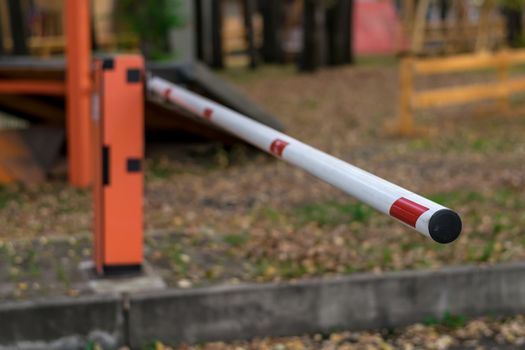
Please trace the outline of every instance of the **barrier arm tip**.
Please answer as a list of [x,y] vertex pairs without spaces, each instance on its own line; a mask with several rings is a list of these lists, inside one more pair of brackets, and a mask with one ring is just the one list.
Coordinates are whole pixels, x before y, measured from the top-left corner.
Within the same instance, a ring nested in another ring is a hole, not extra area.
[[437,242],[443,244],[450,243],[456,240],[459,236],[461,232],[462,228],[462,222],[460,217],[455,211],[448,209],[441,209],[434,213],[431,217],[428,225],[429,229],[429,233],[432,239]]

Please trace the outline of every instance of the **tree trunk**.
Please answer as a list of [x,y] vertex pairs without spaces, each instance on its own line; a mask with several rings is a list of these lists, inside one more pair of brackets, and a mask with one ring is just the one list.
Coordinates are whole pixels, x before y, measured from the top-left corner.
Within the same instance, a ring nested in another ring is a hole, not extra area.
[[270,63],[282,63],[284,60],[284,54],[282,46],[280,31],[281,33],[282,11],[282,0],[261,0],[260,4],[262,8],[264,25],[262,55],[265,62]]
[[202,13],[203,9],[202,4],[202,0],[194,0],[194,17],[195,15],[194,21],[195,33],[196,37],[195,54],[198,61],[204,61],[204,56],[203,47],[204,43],[203,36]]
[[258,62],[258,56],[257,51],[255,45],[254,28],[253,23],[253,15],[255,11],[255,0],[243,0],[244,19],[246,38],[248,49],[248,53],[250,60],[249,67],[253,69],[257,68]]
[[22,1],[18,0],[8,0],[9,15],[10,21],[10,27],[12,36],[13,46],[13,55],[26,55],[29,53],[27,43],[27,39],[28,35],[27,30],[25,24],[24,17],[22,9]]
[[6,17],[0,16],[0,55],[5,55],[5,49],[4,36],[2,23],[2,19]]
[[333,65],[340,65],[352,63],[353,59],[352,48],[352,17],[353,13],[352,9],[353,5],[353,0],[339,0],[336,4],[327,10],[326,20],[328,35],[328,64]]
[[522,33],[522,17],[520,9],[516,9],[507,7],[503,9],[503,13],[505,17],[506,26],[507,32],[507,42],[510,47],[517,47],[519,46]]
[[212,56],[211,67],[219,69],[224,67],[222,43],[222,0],[212,0]]
[[304,0],[303,39],[303,48],[299,62],[299,68],[301,71],[310,72],[314,71],[323,64],[324,38],[325,36],[323,18],[320,18],[324,11],[323,5],[314,0]]

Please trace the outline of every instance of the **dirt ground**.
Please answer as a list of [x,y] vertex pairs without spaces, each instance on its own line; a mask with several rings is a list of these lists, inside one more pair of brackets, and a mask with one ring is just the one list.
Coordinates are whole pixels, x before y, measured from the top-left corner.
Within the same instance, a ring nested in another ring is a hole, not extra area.
[[[525,340],[525,325],[524,318],[520,316],[508,319],[478,319],[467,322],[460,317],[450,315],[438,322],[429,319],[425,324],[417,324],[402,329],[365,332],[345,332],[326,335],[317,334],[312,336],[266,339],[257,339],[249,342],[215,343],[193,346],[180,346],[176,350],[392,350],[396,349],[405,350],[497,350],[515,350],[524,348]],[[161,345],[157,344],[157,349],[169,350]]]
[[[210,284],[250,281],[274,281],[366,271],[376,272],[413,268],[439,268],[445,265],[482,264],[520,260],[525,257],[525,140],[525,119],[520,111],[520,99],[515,97],[512,114],[501,114],[490,102],[417,112],[417,123],[431,129],[430,136],[404,139],[387,136],[384,131],[385,122],[393,120],[397,114],[398,85],[396,66],[389,64],[326,70],[310,75],[297,75],[291,68],[265,67],[256,72],[234,71],[222,74],[255,100],[281,118],[290,134],[325,151],[457,210],[463,216],[464,232],[457,242],[445,246],[436,244],[301,171],[243,145],[228,149],[216,144],[176,146],[170,149],[170,156],[151,151],[147,164],[145,213],[146,217],[146,259],[172,287],[185,288]],[[78,274],[78,264],[91,258],[91,194],[87,191],[71,189],[61,180],[34,187],[14,186],[0,187],[0,299],[21,299],[52,295],[76,296],[87,293]],[[523,318],[466,320],[461,316],[445,315],[440,319],[398,330],[321,335],[276,339],[265,339],[227,344],[217,343],[193,347],[181,346],[180,350],[265,349],[519,349],[525,342],[525,322]],[[433,77],[418,82],[419,87],[442,86],[487,79],[487,74]],[[154,349],[165,349],[161,344],[153,344]]]
[[[147,164],[145,213],[147,233],[147,258],[161,273],[171,286],[187,287],[216,283],[237,283],[241,281],[271,281],[364,271],[377,272],[413,268],[436,268],[452,264],[482,264],[519,260],[525,256],[525,189],[524,142],[525,123],[517,97],[513,104],[514,113],[503,115],[490,102],[416,112],[418,124],[432,129],[428,137],[398,138],[385,135],[384,123],[395,119],[397,113],[398,87],[397,70],[393,63],[324,70],[310,75],[298,75],[289,67],[265,67],[255,72],[235,71],[223,73],[225,77],[280,118],[286,125],[289,134],[325,151],[457,210],[462,215],[464,227],[463,235],[451,245],[439,245],[384,216],[296,168],[242,145],[227,149],[217,144],[173,146],[167,156],[151,151]],[[0,277],[9,285],[1,295],[19,298],[41,293],[50,278],[58,285],[49,292],[80,294],[73,288],[75,277],[64,276],[81,260],[90,258],[91,193],[71,188],[65,182],[56,181],[33,187],[13,186],[0,188]],[[488,79],[488,74],[431,77],[418,82],[419,87],[442,86]],[[47,271],[31,271],[38,267],[48,265]]]

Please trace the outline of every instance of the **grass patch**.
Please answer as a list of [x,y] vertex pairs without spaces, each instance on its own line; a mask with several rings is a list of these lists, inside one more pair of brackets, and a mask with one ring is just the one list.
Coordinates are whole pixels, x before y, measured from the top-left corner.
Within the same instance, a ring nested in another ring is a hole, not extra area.
[[287,65],[266,65],[260,66],[254,70],[248,69],[244,67],[239,67],[227,69],[219,72],[218,74],[223,77],[233,82],[238,83],[247,83],[258,80],[265,79],[269,79],[282,78],[288,76],[292,76],[298,73],[296,66],[292,64]]
[[65,288],[68,289],[71,287],[71,281],[65,270],[60,262],[58,262],[55,267],[56,275],[57,280],[62,283]]
[[418,151],[423,151],[430,150],[434,148],[434,144],[432,142],[429,138],[417,138],[417,139],[410,140],[408,145],[411,150]]
[[306,109],[310,110],[314,110],[318,108],[319,106],[319,101],[316,99],[309,98],[302,101],[301,104]]
[[103,348],[99,345],[96,343],[92,341],[88,341],[84,348],[86,350],[103,350]]
[[168,178],[174,174],[173,170],[170,166],[169,161],[159,158],[155,158],[147,162],[147,167],[146,176],[159,179],[164,179]]
[[512,229],[513,227],[513,225],[508,221],[507,221],[503,219],[505,218],[500,216],[493,225],[493,229],[492,230],[494,234],[494,235],[498,235],[500,233],[508,231]]
[[494,200],[498,206],[510,209],[525,209],[525,202],[521,196],[515,190],[507,189],[501,189],[496,191],[494,195]]
[[476,202],[485,200],[484,195],[478,192],[468,191],[453,191],[455,192],[438,193],[432,194],[428,196],[429,199],[438,203],[445,206],[449,206],[460,203],[469,202]]
[[301,225],[310,222],[314,222],[322,226],[334,226],[342,224],[348,224],[352,222],[365,223],[367,222],[372,214],[373,210],[369,207],[363,204],[355,202],[348,202],[344,203],[329,201],[330,202],[311,203],[294,208],[294,216]]
[[6,187],[4,186],[0,186],[0,209],[4,209],[11,201],[13,201],[17,200],[18,196],[18,195],[10,190]]
[[477,261],[480,262],[488,262],[492,256],[495,250],[495,242],[493,241],[488,241],[484,246],[482,252],[478,258]]
[[456,315],[451,313],[447,311],[442,318],[437,318],[431,317],[425,320],[424,323],[429,326],[442,326],[453,329],[460,328],[465,326],[467,320],[465,316],[461,315]]
[[387,266],[391,264],[393,261],[393,253],[391,249],[387,247],[383,248],[382,260],[383,266]]
[[31,249],[27,252],[23,262],[26,268],[28,273],[33,277],[37,277],[40,276],[41,272],[40,266],[37,260],[37,256],[36,251]]
[[276,209],[268,207],[262,209],[260,214],[263,218],[268,220],[272,222],[273,223],[277,223],[281,221],[282,217],[282,216],[281,212]]
[[399,61],[397,57],[392,55],[367,55],[365,56],[360,56],[356,58],[356,63],[361,66],[378,67],[389,67],[396,66]]
[[286,261],[288,262],[283,262],[278,265],[278,271],[277,271],[279,276],[285,278],[298,278],[306,274],[308,269],[298,262],[290,261]]
[[188,271],[189,265],[190,260],[188,255],[184,254],[184,250],[180,245],[176,244],[172,244],[166,248],[165,252],[165,256],[169,259],[172,268],[179,274],[186,276]]
[[248,232],[240,232],[242,233],[233,234],[229,234],[224,236],[223,239],[224,242],[233,247],[238,247],[243,245],[248,241],[250,236]]
[[515,147],[517,140],[513,139],[503,139],[496,137],[483,137],[476,135],[471,135],[464,137],[456,137],[437,140],[438,139],[422,138],[415,139],[408,142],[408,148],[413,151],[437,151],[447,153],[457,153],[461,154],[480,153],[486,154],[487,153],[502,152],[511,150]]
[[[298,278],[304,276],[308,271],[306,267],[299,261],[285,261],[273,263],[268,258],[263,258],[258,260],[257,260],[254,266],[254,270],[255,276],[260,276],[266,279],[272,279],[276,277],[285,278],[285,279]],[[322,267],[316,266],[316,270]]]

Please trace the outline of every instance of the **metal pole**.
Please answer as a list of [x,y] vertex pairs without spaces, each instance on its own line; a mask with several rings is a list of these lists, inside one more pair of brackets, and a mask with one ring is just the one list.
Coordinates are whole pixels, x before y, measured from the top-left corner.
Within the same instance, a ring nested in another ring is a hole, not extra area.
[[168,102],[183,108],[266,152],[271,154],[303,169],[313,175],[331,184],[381,212],[391,216],[410,227],[440,243],[448,243],[453,241],[459,236],[462,226],[461,220],[458,214],[451,210],[425,198],[314,148],[303,143],[291,137],[250,119],[232,110],[212,101],[157,77],[150,77],[147,82],[148,92]]
[[65,0],[66,9],[65,16],[66,28],[67,76],[67,107],[68,151],[69,181],[73,185],[79,187],[87,187],[91,181],[91,170],[90,135],[89,131],[90,125],[91,84],[90,75],[91,50],[90,31],[90,8],[88,0]]

